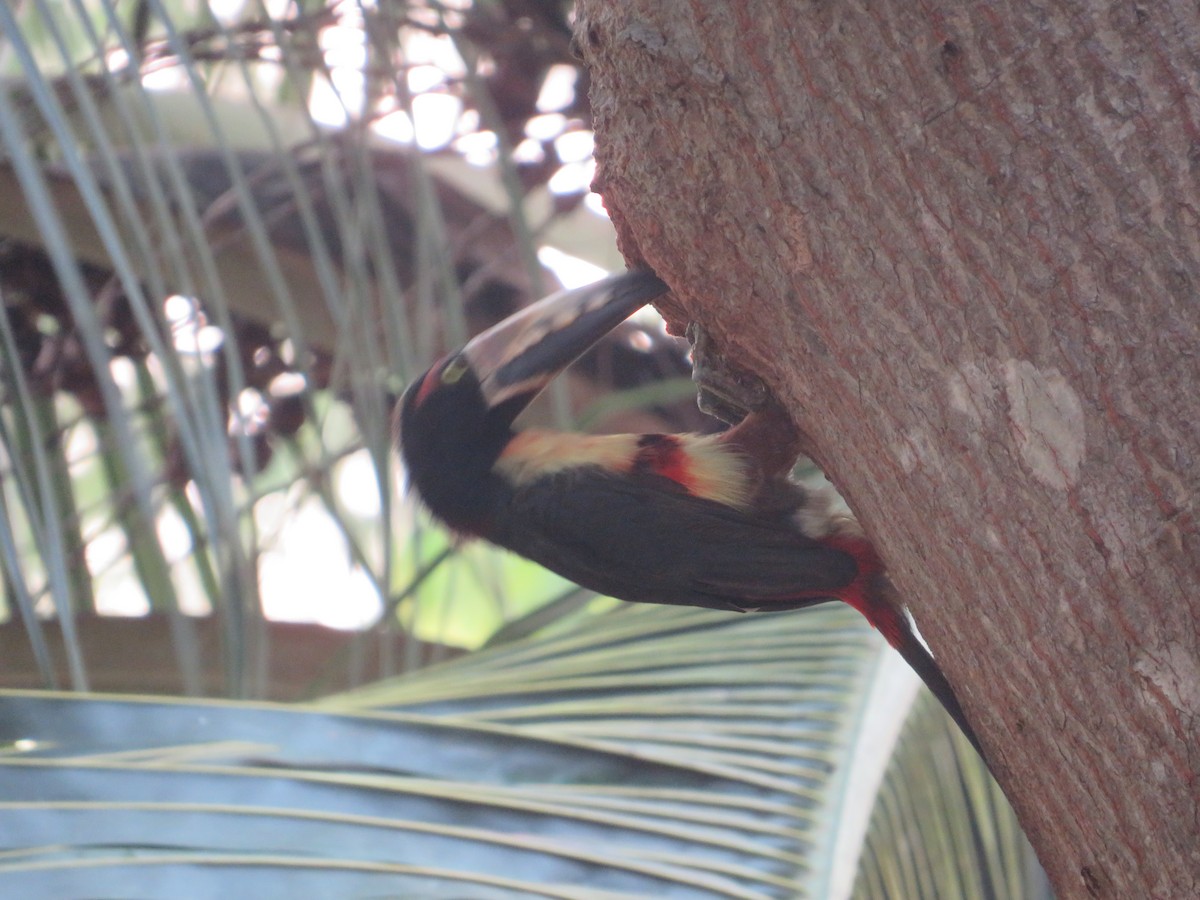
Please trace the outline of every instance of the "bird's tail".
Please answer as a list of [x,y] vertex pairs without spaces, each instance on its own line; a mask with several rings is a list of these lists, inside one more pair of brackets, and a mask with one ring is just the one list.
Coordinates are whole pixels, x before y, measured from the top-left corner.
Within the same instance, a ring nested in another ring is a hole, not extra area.
[[986,761],[981,745],[972,727],[968,721],[956,695],[937,662],[916,634],[906,614],[900,609],[880,599],[875,610],[867,617],[920,678],[942,705],[977,752]]

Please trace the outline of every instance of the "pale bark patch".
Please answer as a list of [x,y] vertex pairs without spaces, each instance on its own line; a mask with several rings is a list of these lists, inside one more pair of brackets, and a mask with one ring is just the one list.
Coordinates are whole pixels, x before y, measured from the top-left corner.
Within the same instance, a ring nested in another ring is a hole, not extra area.
[[1082,403],[1078,395],[1057,369],[1040,370],[1027,360],[1007,360],[1004,365],[1005,388],[1009,404],[1010,427],[1023,461],[1033,476],[1051,488],[1065,490],[1076,484],[1080,467],[1086,451],[1086,435]]

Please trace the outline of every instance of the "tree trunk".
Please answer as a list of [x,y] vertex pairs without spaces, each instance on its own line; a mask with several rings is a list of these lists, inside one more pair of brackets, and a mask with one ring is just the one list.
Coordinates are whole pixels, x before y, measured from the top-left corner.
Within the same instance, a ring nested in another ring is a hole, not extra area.
[[599,181],[629,259],[646,259],[676,290],[669,316],[700,321],[726,356],[761,376],[805,432],[815,455],[856,512],[961,697],[1060,897],[1200,897],[1200,615],[1200,546],[1195,519],[1200,477],[1200,14],[1194,2],[839,2],[682,3],[675,0],[580,0],[576,45],[592,69]]

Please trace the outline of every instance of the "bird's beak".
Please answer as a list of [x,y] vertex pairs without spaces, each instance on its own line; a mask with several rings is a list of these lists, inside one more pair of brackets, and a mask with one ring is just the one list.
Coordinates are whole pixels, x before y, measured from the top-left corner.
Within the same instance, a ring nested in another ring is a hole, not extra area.
[[477,377],[488,408],[493,408],[516,398],[523,398],[522,408],[547,386],[551,380],[600,339],[638,309],[669,289],[662,281],[648,271],[631,271],[609,277],[584,287],[559,292],[525,308],[472,339],[461,351]]

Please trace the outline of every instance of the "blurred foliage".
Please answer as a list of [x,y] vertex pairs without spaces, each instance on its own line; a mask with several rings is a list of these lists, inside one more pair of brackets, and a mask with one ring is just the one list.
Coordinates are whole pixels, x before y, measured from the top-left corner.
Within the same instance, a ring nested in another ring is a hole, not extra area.
[[[273,15],[252,4],[30,2],[5,9],[0,174],[0,285],[5,307],[4,442],[7,447],[2,532],[8,612],[21,618],[45,684],[59,683],[39,618],[52,609],[62,622],[69,683],[83,688],[88,666],[70,621],[88,610],[128,614],[155,610],[170,616],[187,693],[201,689],[189,613],[212,613],[224,622],[226,685],[231,696],[259,695],[272,640],[264,615],[387,628],[400,624],[417,638],[474,647],[505,621],[558,591],[558,582],[526,563],[479,548],[417,581],[443,544],[399,496],[390,448],[390,409],[405,380],[447,347],[502,318],[558,282],[538,260],[539,250],[591,244],[600,263],[614,260],[610,229],[584,202],[590,142],[585,74],[571,56],[563,4],[285,5]],[[626,326],[589,358],[556,410],[559,417],[614,389],[633,390],[688,376],[682,348],[652,323]],[[694,407],[678,390],[644,413],[668,430],[700,425]]]

